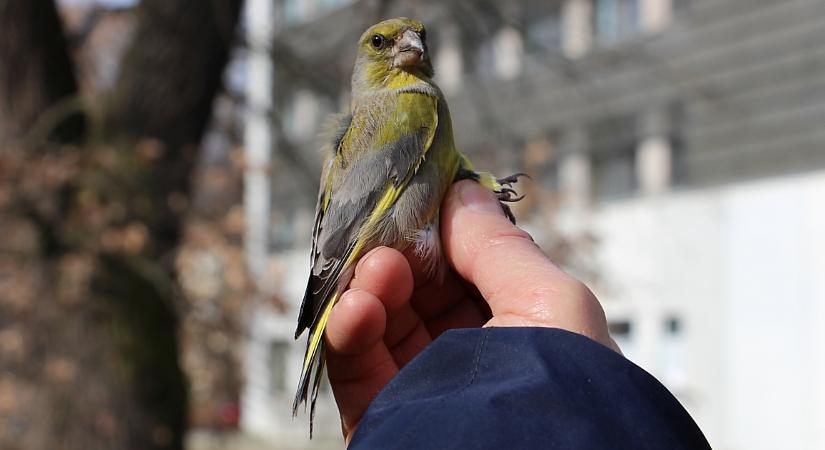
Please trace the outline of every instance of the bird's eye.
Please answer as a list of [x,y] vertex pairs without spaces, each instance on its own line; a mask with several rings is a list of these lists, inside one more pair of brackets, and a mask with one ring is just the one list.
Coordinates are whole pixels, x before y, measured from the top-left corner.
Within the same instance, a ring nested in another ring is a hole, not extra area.
[[372,36],[371,41],[372,46],[376,49],[378,49],[382,48],[385,42],[385,37],[379,34],[377,34]]
[[419,36],[422,42],[426,42],[426,29],[421,29],[420,33],[419,31]]

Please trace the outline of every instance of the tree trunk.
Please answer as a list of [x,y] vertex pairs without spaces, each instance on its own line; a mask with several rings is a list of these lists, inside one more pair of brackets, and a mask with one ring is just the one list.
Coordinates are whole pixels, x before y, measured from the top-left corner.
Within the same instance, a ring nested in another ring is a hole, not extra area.
[[[115,149],[115,158],[129,175],[120,189],[108,194],[114,202],[128,205],[128,223],[145,225],[146,245],[135,255],[121,251],[107,254],[108,266],[120,268],[98,279],[99,287],[120,300],[115,317],[126,322],[128,352],[143,356],[131,360],[139,400],[152,418],[169,426],[175,439],[173,448],[178,448],[185,429],[184,419],[186,412],[185,391],[177,358],[177,340],[178,322],[173,314],[178,290],[174,278],[174,255],[179,244],[182,219],[189,203],[189,188],[201,138],[211,115],[213,101],[221,86],[222,74],[228,58],[242,4],[241,0],[216,1],[186,0],[142,0],[137,13],[138,25],[132,46],[127,50],[120,67],[120,75],[104,119],[107,124],[107,139]],[[152,291],[138,294],[133,287],[142,285]],[[161,289],[155,289],[158,280],[152,273],[161,274]],[[148,332],[152,340],[144,339]]]
[[[68,102],[77,94],[77,84],[67,49],[62,27],[52,0],[0,0],[0,147],[23,139],[36,123],[40,122],[41,126],[36,129],[43,133],[36,138],[48,138],[55,137],[65,142],[79,139],[83,130],[83,120],[76,107],[59,108],[60,104]],[[43,114],[51,109],[53,113],[49,116]]]
[[152,216],[145,218],[161,251],[171,250],[177,244],[180,226],[178,205],[186,198],[199,142],[210,117],[212,102],[221,84],[222,76],[234,38],[242,0],[142,0],[138,13],[138,28],[135,34],[135,43],[127,52],[122,62],[119,79],[109,106],[106,119],[111,140],[129,145],[142,142],[146,150],[155,155],[147,171],[146,189],[151,190]]
[[[35,448],[100,450],[107,449],[181,449],[186,428],[186,384],[179,364],[177,298],[173,259],[186,206],[192,168],[228,56],[242,0],[143,0],[138,7],[136,38],[124,57],[111,105],[105,116],[106,142],[87,142],[83,148],[48,143],[39,153],[0,149],[0,248],[0,448],[12,450]],[[83,138],[83,124],[60,114],[67,100],[77,95],[73,71],[53,0],[0,0],[0,146],[7,142],[28,142],[43,129],[43,137]]]

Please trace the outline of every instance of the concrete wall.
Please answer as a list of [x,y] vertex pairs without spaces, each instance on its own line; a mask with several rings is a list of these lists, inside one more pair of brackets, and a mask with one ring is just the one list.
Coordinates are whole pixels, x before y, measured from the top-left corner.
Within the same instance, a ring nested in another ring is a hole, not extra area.
[[684,163],[689,184],[704,185],[825,167],[825,130],[819,125],[825,122],[825,14],[825,3],[820,0],[693,0],[689,8],[674,15],[672,24],[659,33],[641,34],[617,45],[595,47],[577,59],[565,59],[553,54],[527,55],[522,76],[518,80],[468,83],[463,91],[449,96],[458,144],[469,151],[489,151],[490,134],[480,132],[489,118],[506,125],[507,134],[526,138],[538,132],[547,132],[618,116],[632,115],[676,101],[684,107],[682,130],[687,153]]
[[[601,245],[598,251],[602,281],[595,288],[611,321],[630,320],[634,325],[625,346],[629,357],[665,382],[692,412],[715,448],[735,450],[757,449],[825,449],[822,431],[825,426],[825,334],[825,172],[807,174],[614,203],[598,210],[594,218]],[[683,319],[682,343],[670,347],[664,321],[673,315]]]

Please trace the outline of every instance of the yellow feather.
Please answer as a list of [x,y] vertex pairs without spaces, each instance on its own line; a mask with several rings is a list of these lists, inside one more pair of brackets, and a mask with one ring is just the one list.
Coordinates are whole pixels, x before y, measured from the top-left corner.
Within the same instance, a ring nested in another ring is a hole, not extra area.
[[319,319],[318,326],[318,332],[313,334],[310,339],[310,340],[303,364],[303,370],[304,372],[308,370],[312,360],[314,359],[315,353],[322,339],[327,321],[340,293],[336,292],[331,299],[324,308],[324,309]]
[[408,72],[398,69],[394,69],[389,72],[388,79],[386,84],[387,88],[392,89],[398,89],[406,87],[420,82],[420,78]]
[[477,182],[488,189],[495,192],[499,191],[502,187],[497,178],[492,174],[488,172],[483,172],[475,171],[473,165],[470,161],[463,153],[460,157],[461,159],[461,166],[467,170],[474,171],[478,176]]

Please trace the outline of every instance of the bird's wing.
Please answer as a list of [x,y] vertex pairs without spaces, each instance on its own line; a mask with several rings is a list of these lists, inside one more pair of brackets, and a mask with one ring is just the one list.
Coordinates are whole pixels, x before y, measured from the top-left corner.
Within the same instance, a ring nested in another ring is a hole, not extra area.
[[[368,245],[377,244],[369,241],[384,215],[390,211],[419,167],[432,143],[438,124],[438,98],[417,92],[399,93],[395,108],[389,112],[388,117],[376,118],[355,116],[347,125],[347,131],[340,134],[334,145],[336,155],[325,170],[318,202],[313,233],[311,272],[300,311],[296,337],[309,327],[310,333],[299,388],[293,408],[306,399],[310,369],[319,358],[323,332],[329,314],[335,301],[351,276],[351,270]],[[375,127],[366,151],[354,147],[368,141],[357,135],[363,121],[380,120],[382,124]]]
[[[424,158],[433,140],[438,123],[437,98],[417,93],[399,94],[398,105],[385,126],[376,128],[377,137],[371,149],[361,153],[359,159],[346,156],[359,153],[348,147],[362,143],[353,134],[357,132],[359,118],[345,118],[347,129],[336,136],[334,147],[336,154],[324,171],[316,212],[312,243],[310,277],[302,304],[296,336],[317,320],[325,300],[333,294],[343,271],[361,255],[365,241],[385,212],[391,209]],[[341,168],[341,163],[349,164],[348,171]]]
[[352,115],[347,115],[340,118],[331,143],[331,152],[324,165],[322,171],[314,219],[310,258],[310,279],[300,308],[297,327],[295,333],[296,340],[303,331],[311,325],[314,318],[317,314],[319,305],[314,305],[311,300],[314,289],[313,285],[317,284],[317,276],[316,267],[320,258],[318,247],[323,222],[329,205],[332,192],[332,184],[337,156],[340,152],[344,137],[348,133],[352,120]]

